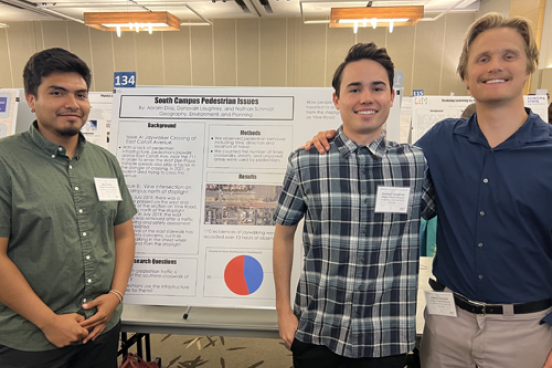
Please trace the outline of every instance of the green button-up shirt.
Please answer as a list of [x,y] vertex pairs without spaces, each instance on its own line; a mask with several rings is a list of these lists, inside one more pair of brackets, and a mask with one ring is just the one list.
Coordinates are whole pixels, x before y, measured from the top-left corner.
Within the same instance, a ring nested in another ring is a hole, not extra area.
[[[85,311],[81,305],[109,291],[114,273],[115,261],[114,227],[131,219],[137,212],[129,193],[121,170],[115,156],[102,148],[86,142],[81,134],[77,150],[72,160],[67,157],[65,148],[51,142],[43,137],[36,128],[36,121],[26,133],[0,139],[0,237],[9,237],[8,256],[19,269],[37,295],[57,314],[78,313],[88,318],[95,314],[95,310]],[[19,350],[32,351],[42,351],[56,348],[46,338],[40,329],[0,302],[0,344]],[[99,202],[94,178],[116,178],[121,192],[122,201]],[[108,331],[118,323],[122,309],[120,305],[103,331]]]

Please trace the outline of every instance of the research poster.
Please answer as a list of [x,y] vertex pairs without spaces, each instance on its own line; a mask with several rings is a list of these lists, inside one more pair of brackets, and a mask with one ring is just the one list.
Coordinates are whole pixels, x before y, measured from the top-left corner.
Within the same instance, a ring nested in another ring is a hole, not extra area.
[[81,129],[81,132],[85,137],[89,141],[104,148],[108,149],[110,125],[112,116],[112,111],[113,93],[103,92],[89,92],[89,99],[91,107],[88,118],[85,124]]
[[409,97],[403,96],[401,104],[400,121],[400,134],[399,143],[406,143],[411,144],[412,118],[412,109],[413,97]]
[[[116,90],[113,105],[113,116],[110,134],[110,149],[117,157],[125,175],[128,187],[139,211],[134,220],[136,236],[136,256],[124,303],[156,305],[206,306],[257,308],[275,308],[275,294],[272,263],[272,244],[274,232],[273,214],[281,191],[289,154],[321,130],[336,128],[341,124],[340,115],[332,103],[332,88],[159,87]],[[297,280],[301,265],[301,224],[297,231],[292,282]],[[397,122],[400,115],[400,104],[396,105]]]
[[[413,97],[412,112],[412,143],[414,143],[421,137],[434,125],[438,122],[447,118],[459,118],[466,107],[476,101],[471,97],[437,96],[422,96],[418,97]],[[548,121],[547,100],[547,95],[532,95],[528,96],[523,96],[525,105],[542,118],[546,122]]]
[[16,130],[17,115],[19,102],[19,90],[15,89],[0,89],[0,138],[15,134]]
[[394,88],[395,94],[393,105],[386,123],[384,124],[383,128],[386,133],[386,138],[391,141],[402,143],[401,140],[401,128],[400,124],[401,116],[401,109],[404,91],[404,88],[400,87],[401,88]]

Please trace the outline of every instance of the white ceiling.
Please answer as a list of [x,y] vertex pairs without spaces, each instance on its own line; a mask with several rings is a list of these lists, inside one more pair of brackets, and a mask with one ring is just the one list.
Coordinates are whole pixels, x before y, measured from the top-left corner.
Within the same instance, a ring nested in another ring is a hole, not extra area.
[[[354,1],[319,0],[315,1],[285,0],[189,0],[185,1],[165,0],[60,0],[51,1],[21,0],[0,0],[0,22],[26,21],[33,20],[53,20],[66,19],[82,21],[84,12],[144,11],[168,11],[178,17],[184,22],[201,21],[201,17],[208,19],[233,18],[303,17],[309,20],[329,19],[330,9],[334,7],[366,7],[369,0]],[[480,0],[377,0],[372,2],[373,7],[390,6],[424,5],[427,17],[433,17],[440,13],[448,11],[478,11]]]

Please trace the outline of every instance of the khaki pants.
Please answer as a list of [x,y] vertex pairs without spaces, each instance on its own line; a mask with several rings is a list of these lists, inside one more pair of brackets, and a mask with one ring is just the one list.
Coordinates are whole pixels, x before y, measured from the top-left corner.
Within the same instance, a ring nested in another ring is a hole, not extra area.
[[504,305],[504,315],[477,315],[456,307],[457,317],[430,315],[425,311],[425,323],[420,354],[422,368],[487,368],[542,368],[552,349],[552,326],[545,323],[541,325],[540,320],[552,311],[552,307],[540,312],[527,314],[513,314],[513,309],[511,305]]

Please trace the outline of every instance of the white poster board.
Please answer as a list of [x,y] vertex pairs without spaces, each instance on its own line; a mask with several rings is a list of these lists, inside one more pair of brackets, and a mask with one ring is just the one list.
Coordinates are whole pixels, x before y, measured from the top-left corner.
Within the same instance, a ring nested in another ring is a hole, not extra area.
[[[320,130],[334,129],[341,125],[340,114],[332,104],[332,88],[192,87],[145,87],[137,89],[117,90],[114,96],[110,149],[118,158],[139,213],[134,219],[137,246],[135,261],[124,303],[158,305],[219,306],[253,308],[275,308],[275,295],[272,264],[272,245],[274,230],[273,214],[281,189],[290,152],[303,144]],[[297,233],[292,286],[296,283],[302,261],[300,256],[302,227],[300,223]]]
[[89,142],[93,143],[102,147],[108,149],[109,135],[112,113],[113,94],[106,92],[90,92],[88,95],[91,107],[88,118],[85,124],[81,129],[81,132]]
[[0,138],[15,134],[16,130],[17,117],[19,101],[19,90],[15,89],[0,89]]
[[408,96],[403,96],[401,103],[400,120],[400,143],[405,143],[412,144],[411,140],[412,122],[412,111],[413,97]]
[[525,107],[531,108],[532,112],[540,116],[543,121],[548,122],[548,99],[546,95],[529,95],[524,97]]
[[395,96],[392,109],[391,110],[388,119],[385,124],[384,128],[386,132],[386,138],[391,141],[401,143],[401,130],[400,121],[401,109],[404,91],[404,88],[395,88]]
[[32,122],[36,120],[36,116],[34,112],[32,112],[26,100],[24,89],[20,88],[22,89],[17,89],[19,93],[19,98],[20,102],[18,105],[17,120],[15,134],[18,134],[26,131],[31,127]]
[[466,96],[461,97],[447,96],[421,96],[412,98],[412,142],[413,144],[438,122],[447,118],[459,118],[466,107],[475,101],[472,97]]
[[432,272],[432,269],[434,257],[420,257],[419,264],[419,273],[418,284],[417,299],[416,322],[416,333],[420,336],[423,332],[425,323],[424,312],[426,306],[425,293],[427,291],[433,291],[429,283],[430,278],[436,279]]
[[[438,122],[447,118],[459,118],[466,107],[470,104],[475,102],[474,98],[466,96],[462,97],[444,96],[422,96],[413,98],[412,121],[412,143],[414,143],[420,138],[434,125]],[[546,122],[548,121],[547,100],[547,96],[539,95],[531,95],[529,96],[523,96],[525,105],[542,118]]]

